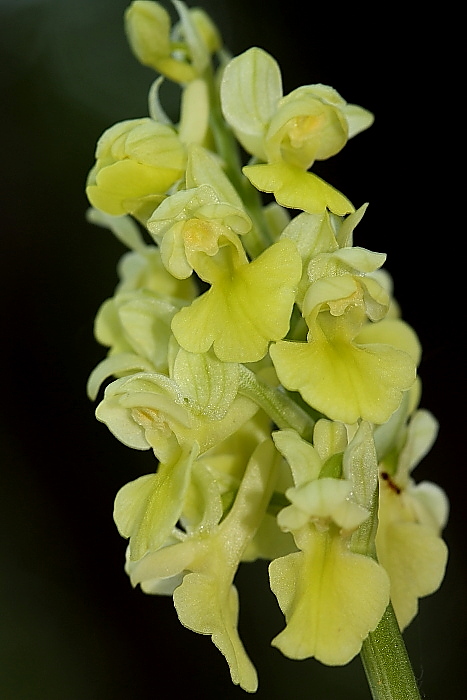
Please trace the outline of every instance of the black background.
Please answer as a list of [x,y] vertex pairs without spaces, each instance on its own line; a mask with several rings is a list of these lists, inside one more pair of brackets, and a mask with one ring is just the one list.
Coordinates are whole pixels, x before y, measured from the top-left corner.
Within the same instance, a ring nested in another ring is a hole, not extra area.
[[[111,123],[147,115],[146,95],[154,73],[138,64],[127,47],[123,29],[124,0],[0,0],[0,125],[1,203],[0,216],[1,440],[0,697],[9,700],[135,700],[176,697],[239,698],[246,694],[230,684],[226,662],[208,639],[180,627],[170,599],[150,597],[132,589],[123,570],[124,544],[112,522],[113,498],[120,485],[155,468],[152,456],[122,447],[95,418],[84,391],[88,373],[105,354],[92,337],[93,318],[101,302],[112,293],[116,280],[115,264],[124,250],[108,232],[86,224],[84,184],[98,137]],[[314,169],[359,205],[369,200],[369,210],[357,230],[355,243],[386,254],[405,319],[418,331],[424,350],[420,372],[424,387],[422,406],[435,413],[442,426],[436,446],[415,472],[417,480],[432,479],[449,494],[453,510],[445,535],[452,553],[442,590],[421,602],[420,614],[404,635],[425,697],[434,700],[460,696],[457,689],[465,686],[466,611],[464,502],[465,362],[464,224],[456,180],[462,131],[456,87],[457,52],[448,36],[456,22],[446,5],[437,16],[408,17],[404,7],[379,5],[376,15],[364,9],[298,2],[274,3],[240,0],[207,0],[200,4],[212,15],[234,55],[256,44],[273,54],[282,67],[285,93],[302,84],[320,82],[332,85],[348,100],[375,111],[375,126],[349,143],[341,154]],[[268,644],[282,627],[282,617],[268,588],[265,564],[243,565],[237,579],[241,600],[240,632],[260,675],[259,699],[363,700],[370,697],[358,658],[344,668],[327,668],[313,661],[290,662]]]

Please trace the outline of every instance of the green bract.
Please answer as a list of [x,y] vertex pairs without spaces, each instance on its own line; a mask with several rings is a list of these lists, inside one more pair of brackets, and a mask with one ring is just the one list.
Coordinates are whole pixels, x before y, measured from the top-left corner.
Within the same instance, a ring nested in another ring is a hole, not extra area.
[[[410,473],[432,445],[437,427],[433,417],[418,406],[421,385],[416,373],[422,351],[416,333],[402,320],[384,255],[354,244],[354,233],[368,205],[356,209],[347,197],[309,170],[316,161],[331,157],[374,121],[369,111],[347,102],[332,88],[321,84],[300,86],[284,97],[279,66],[268,53],[255,47],[230,60],[213,23],[203,11],[174,1],[180,20],[172,27],[169,14],[159,3],[139,0],[129,6],[124,19],[129,42],[138,59],[161,74],[149,89],[149,117],[124,121],[107,129],[97,144],[95,164],[88,175],[89,221],[112,231],[130,250],[121,257],[117,288],[98,310],[93,331],[108,353],[89,376],[88,395],[100,399],[95,414],[125,446],[155,453],[155,469],[124,484],[115,498],[114,520],[121,535],[129,540],[125,567],[132,583],[149,593],[172,595],[179,620],[188,628],[211,637],[228,662],[232,680],[250,693],[257,689],[257,674],[237,632],[239,597],[233,581],[240,562],[268,559],[270,584],[285,618],[285,626],[271,642],[294,660],[313,657],[328,665],[345,664],[357,655],[393,605],[400,627],[407,626],[417,612],[418,598],[435,591],[442,581],[448,551],[440,536],[448,515],[447,498],[439,487],[427,482],[416,485]],[[180,93],[180,120],[173,125],[161,105],[159,91],[163,78],[177,82]],[[275,201],[263,203],[262,192],[273,193]],[[252,159],[243,164],[241,146]]]

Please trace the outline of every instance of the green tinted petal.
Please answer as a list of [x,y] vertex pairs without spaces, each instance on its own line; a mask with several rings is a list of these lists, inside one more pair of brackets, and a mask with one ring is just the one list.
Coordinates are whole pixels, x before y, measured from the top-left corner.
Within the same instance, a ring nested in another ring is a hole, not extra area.
[[333,456],[344,451],[347,447],[348,441],[347,431],[345,425],[341,423],[324,419],[319,419],[315,425],[313,436],[313,444],[323,463]]
[[171,23],[170,16],[160,3],[146,0],[134,0],[127,9],[125,13],[125,27],[129,43],[133,51],[142,64],[157,68],[158,63],[161,59],[169,56],[170,50],[170,31]]
[[446,525],[449,513],[449,501],[444,491],[433,482],[423,481],[415,486],[411,485],[408,491],[412,499],[414,509],[418,522],[429,528],[434,532],[439,533]]
[[114,518],[121,535],[130,538],[130,558],[137,561],[148,551],[154,551],[163,545],[175,526],[182,511],[184,498],[189,484],[192,463],[198,451],[196,446],[189,452],[183,452],[176,462],[167,464],[160,464],[157,474],[145,476],[127,484],[118,492],[114,507]]
[[178,133],[181,143],[187,146],[191,144],[202,144],[206,139],[209,126],[209,98],[207,85],[205,81],[200,79],[194,79],[183,88],[180,121]]
[[347,104],[343,110],[345,117],[347,121],[349,130],[348,137],[351,138],[371,126],[374,121],[374,115],[367,110],[357,105],[351,104]]
[[196,354],[180,349],[176,357],[172,376],[177,383],[181,391],[189,401],[192,408],[195,412],[199,412],[213,420],[218,420],[224,417],[237,395],[239,383],[239,373],[237,364],[220,362],[213,353],[204,353]]
[[281,160],[304,169],[308,169],[316,159],[324,160],[339,152],[344,146],[347,141],[347,123],[340,109],[322,99],[313,90],[314,86],[304,86],[294,91],[281,100],[276,111],[271,120],[265,138],[265,147],[268,161],[273,162]]
[[216,193],[217,201],[228,203],[239,209],[242,209],[243,204],[235,189],[221,167],[219,160],[213,153],[198,145],[192,145],[189,150],[188,154],[186,174],[186,185],[187,189],[207,185]]
[[311,481],[298,488],[292,488],[287,490],[286,495],[294,506],[305,512],[311,517],[324,518],[332,517],[333,512],[338,505],[342,503],[351,492],[352,488],[352,484],[349,480],[328,478],[324,477]]
[[231,60],[224,70],[220,91],[222,108],[225,119],[235,131],[237,137],[248,152],[262,160],[266,160],[263,145],[263,138],[270,119],[274,113],[278,101],[282,96],[282,83],[280,69],[275,60],[264,50],[254,47]]
[[372,505],[374,494],[378,486],[378,464],[373,436],[373,430],[371,425],[367,421],[362,421],[344,453],[343,464],[343,475],[352,482],[352,497],[354,501],[365,508],[370,509]]
[[397,471],[397,482],[399,486],[406,486],[411,472],[415,467],[431,449],[436,439],[438,431],[438,422],[430,412],[425,410],[418,410],[412,417],[408,427],[407,438],[399,456]]
[[146,371],[151,373],[155,368],[151,363],[138,355],[131,353],[122,352],[105,359],[98,364],[90,375],[87,385],[87,394],[92,401],[97,397],[100,387],[105,380],[112,376],[118,376],[123,373]]
[[[89,185],[86,189],[86,193],[91,204],[109,214],[117,216],[136,211],[138,207],[139,199],[148,196],[162,194],[182,175],[182,171],[174,168],[157,168],[130,160],[116,162],[96,172],[96,185]],[[156,196],[154,209],[159,201]]]
[[119,240],[130,249],[143,252],[146,247],[136,222],[129,216],[112,216],[102,211],[90,207],[86,213],[87,220],[94,224],[110,229]]
[[295,430],[283,430],[277,431],[272,434],[276,447],[287,460],[290,466],[292,472],[295,485],[300,486],[314,479],[318,478],[322,465],[321,459],[315,448],[309,443],[301,438]]

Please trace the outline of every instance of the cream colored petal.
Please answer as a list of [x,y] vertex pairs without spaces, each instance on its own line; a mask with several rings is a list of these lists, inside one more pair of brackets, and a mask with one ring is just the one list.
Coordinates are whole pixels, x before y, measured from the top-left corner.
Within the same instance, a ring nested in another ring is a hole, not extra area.
[[327,208],[336,214],[343,215],[354,211],[354,207],[344,195],[320,178],[314,174],[283,162],[274,162],[276,163],[245,166],[243,172],[258,190],[273,193],[278,203],[288,208],[299,209],[312,214],[320,214]]
[[389,575],[391,584],[391,599],[399,625],[403,630],[415,616],[418,610],[418,598],[431,594],[438,589],[443,579],[447,560],[447,548],[443,540],[428,528],[414,522],[407,522],[396,520],[378,531],[376,541],[378,559]]
[[304,550],[273,561],[269,568],[271,587],[286,618],[287,627],[271,642],[287,656],[296,659],[312,657],[328,665],[344,665],[359,653],[363,641],[370,631],[374,630],[385,611],[389,598],[389,583],[386,571],[372,559],[350,552],[340,536],[327,533],[320,533],[315,529],[310,529],[305,542],[300,543]]

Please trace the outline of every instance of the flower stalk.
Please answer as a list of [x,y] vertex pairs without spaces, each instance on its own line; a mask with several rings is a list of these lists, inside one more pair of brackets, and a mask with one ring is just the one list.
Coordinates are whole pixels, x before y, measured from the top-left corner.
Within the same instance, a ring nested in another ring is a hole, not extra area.
[[392,606],[390,602],[388,607],[375,630],[364,640],[360,654],[373,700],[420,700],[420,693],[401,633]]

